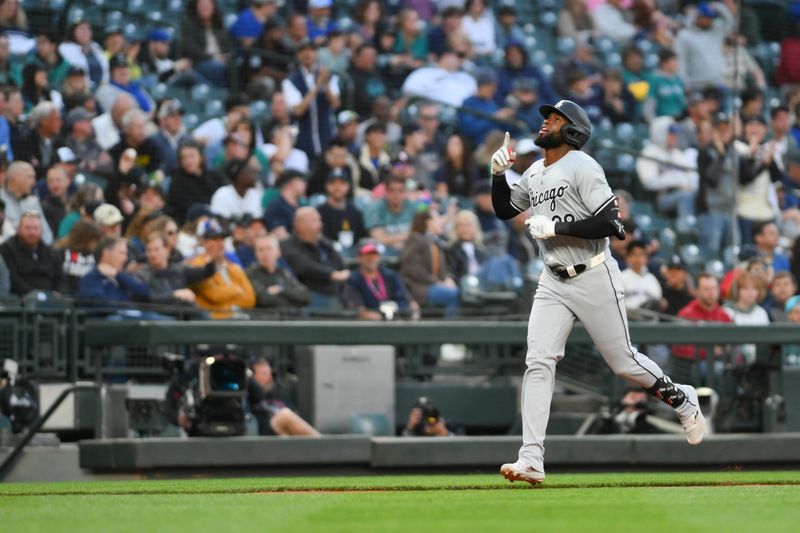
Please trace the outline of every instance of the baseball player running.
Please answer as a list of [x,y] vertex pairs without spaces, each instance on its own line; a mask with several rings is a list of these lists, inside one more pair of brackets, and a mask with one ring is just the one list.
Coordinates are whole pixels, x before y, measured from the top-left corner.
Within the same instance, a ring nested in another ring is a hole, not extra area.
[[573,101],[562,100],[556,104],[539,107],[544,121],[534,142],[545,150],[544,158],[535,162],[512,187],[507,184],[504,174],[512,165],[516,155],[510,149],[508,132],[502,147],[495,152],[491,161],[493,206],[499,219],[510,219],[531,208],[532,215],[525,223],[538,246],[546,265],[536,292],[528,325],[526,367],[522,388],[523,443],[516,462],[502,465],[501,472],[506,479],[540,483],[546,478],[543,466],[544,442],[555,378],[556,363],[564,357],[566,340],[576,321],[580,320],[614,374],[640,386],[675,409],[691,445],[698,445],[704,438],[705,421],[699,406],[697,392],[692,386],[673,383],[655,363],[632,347],[629,335],[620,272],[608,249],[610,237],[624,239],[625,235],[616,200],[598,163],[580,149],[589,139],[592,126],[585,111]]

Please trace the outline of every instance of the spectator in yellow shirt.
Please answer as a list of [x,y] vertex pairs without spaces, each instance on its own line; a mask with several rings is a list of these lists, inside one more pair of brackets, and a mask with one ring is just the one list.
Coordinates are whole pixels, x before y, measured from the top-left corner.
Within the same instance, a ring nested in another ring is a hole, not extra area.
[[200,229],[202,233],[200,236],[205,253],[190,260],[190,266],[202,266],[212,260],[216,265],[216,274],[191,287],[196,295],[196,304],[200,307],[209,311],[213,319],[227,319],[241,316],[241,310],[253,308],[256,302],[256,295],[251,284],[242,268],[225,257],[224,239],[226,235],[224,231],[217,221],[210,220],[203,223]]

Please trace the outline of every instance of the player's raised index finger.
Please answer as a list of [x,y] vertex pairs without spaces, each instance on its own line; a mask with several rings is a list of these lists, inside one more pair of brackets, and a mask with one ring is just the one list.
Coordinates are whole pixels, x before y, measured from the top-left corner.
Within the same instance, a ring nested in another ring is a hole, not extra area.
[[508,146],[510,142],[510,136],[509,132],[505,132],[503,147],[508,147]]

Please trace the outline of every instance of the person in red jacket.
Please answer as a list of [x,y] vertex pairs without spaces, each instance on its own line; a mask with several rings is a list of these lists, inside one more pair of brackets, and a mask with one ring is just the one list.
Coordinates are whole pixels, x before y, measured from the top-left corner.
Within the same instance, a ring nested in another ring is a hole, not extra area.
[[790,11],[791,25],[791,29],[781,42],[781,48],[779,64],[776,73],[776,83],[780,85],[800,83],[800,6],[793,6]]
[[[700,273],[696,281],[696,298],[678,312],[677,316],[686,320],[702,322],[717,322],[732,323],[731,319],[719,304],[719,296],[720,292],[718,279],[711,273]],[[701,358],[706,359],[706,350],[702,348],[699,351],[695,345],[673,345],[672,352],[674,356],[690,359]]]

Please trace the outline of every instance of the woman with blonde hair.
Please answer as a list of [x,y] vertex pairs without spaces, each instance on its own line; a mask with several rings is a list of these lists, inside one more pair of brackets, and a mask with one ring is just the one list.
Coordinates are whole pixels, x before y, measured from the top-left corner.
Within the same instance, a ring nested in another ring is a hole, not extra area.
[[177,245],[179,229],[177,223],[172,217],[165,215],[161,215],[152,221],[149,227],[149,231],[144,242],[148,242],[151,234],[156,233],[165,237],[169,260],[170,263],[177,263],[184,260],[183,254],[177,249]]
[[451,244],[446,253],[449,271],[457,281],[467,275],[478,275],[487,257],[486,253],[482,245],[482,234],[478,218],[472,211],[462,210],[455,215],[454,222],[450,237]]
[[[723,309],[731,318],[736,325],[766,325],[770,322],[768,312],[757,303],[765,298],[767,287],[760,276],[748,271],[742,271],[735,279],[731,288],[732,301],[726,303]],[[756,344],[747,344],[740,346],[739,351],[747,364],[751,364],[755,361],[756,353]]]
[[154,230],[157,227],[163,228],[170,219],[159,210],[149,210],[141,208],[133,218],[127,228],[124,236],[128,239],[129,249],[134,255],[130,258],[143,263],[146,244],[148,241],[148,237]]
[[0,0],[0,30],[11,30],[25,32],[29,31],[29,26],[25,11],[18,0]]

